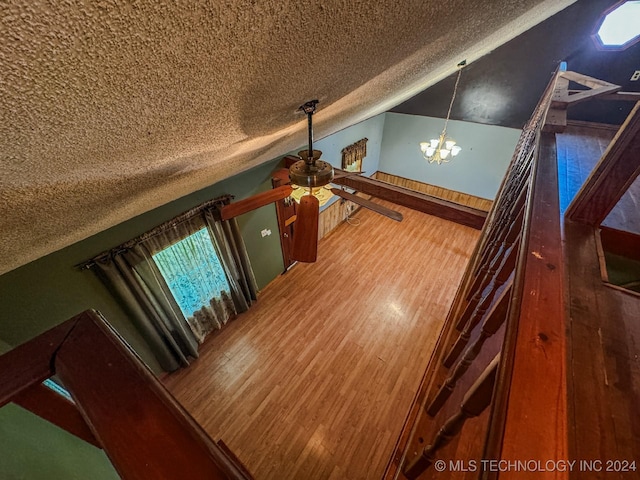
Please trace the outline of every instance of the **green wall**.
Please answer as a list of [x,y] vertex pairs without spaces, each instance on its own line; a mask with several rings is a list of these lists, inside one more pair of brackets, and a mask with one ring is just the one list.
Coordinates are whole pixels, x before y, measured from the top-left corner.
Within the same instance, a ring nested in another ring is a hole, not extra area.
[[54,479],[81,480],[112,480],[120,478],[103,451],[93,446],[14,404],[8,404],[0,409],[0,477],[4,480],[50,480]]
[[[271,174],[280,165],[279,160],[274,160],[165,205],[0,276],[0,339],[12,346],[18,345],[87,309],[98,309],[156,373],[162,371],[143,339],[122,309],[92,272],[79,270],[74,266],[101,252],[116,246],[205,201],[225,193],[230,193],[240,199],[271,187]],[[259,287],[262,288],[283,270],[277,223],[274,205],[269,205],[239,217],[240,224]],[[259,232],[263,229],[271,229],[272,235],[262,238]]]

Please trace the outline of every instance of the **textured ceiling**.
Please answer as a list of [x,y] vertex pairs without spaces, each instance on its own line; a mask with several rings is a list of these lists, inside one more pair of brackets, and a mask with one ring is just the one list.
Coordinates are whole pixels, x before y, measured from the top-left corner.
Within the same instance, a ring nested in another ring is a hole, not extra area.
[[321,101],[314,125],[317,139],[395,106],[454,71],[457,62],[465,58],[471,62],[568,5],[573,0],[456,0],[452,1],[340,0],[168,1],[79,0],[30,2],[2,1],[0,29],[0,274],[149,210],[273,158],[305,143],[306,124],[296,107],[315,97]]

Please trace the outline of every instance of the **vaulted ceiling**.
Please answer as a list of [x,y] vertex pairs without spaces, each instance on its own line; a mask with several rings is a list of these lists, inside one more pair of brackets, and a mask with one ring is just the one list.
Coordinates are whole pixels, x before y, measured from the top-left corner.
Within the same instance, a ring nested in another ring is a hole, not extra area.
[[[313,124],[318,138],[391,108],[450,75],[461,58],[469,61],[468,74],[490,68],[483,56],[567,6],[573,0],[473,0],[437,1],[302,0],[156,1],[80,0],[68,2],[34,2],[11,0],[3,3],[0,21],[0,175],[0,274],[149,210],[273,158],[305,143],[306,123],[296,108],[305,101],[318,97],[321,103]],[[547,47],[532,45],[521,60],[537,61],[536,51]],[[521,91],[518,80],[504,80],[515,93]],[[540,66],[545,83],[553,64]]]
[[[640,81],[631,81],[634,71],[640,70],[640,41],[624,50],[604,50],[591,38],[598,26],[603,13],[616,4],[619,0],[582,0],[577,2],[506,43],[470,65],[463,70],[451,115],[452,119],[521,129],[529,118],[549,80],[561,61],[566,61],[568,69],[619,85],[623,91],[640,92]],[[390,110],[393,112],[444,118],[447,113],[457,74],[453,74]],[[592,101],[571,107],[568,117],[577,120],[618,125],[622,123],[634,105],[630,102]]]

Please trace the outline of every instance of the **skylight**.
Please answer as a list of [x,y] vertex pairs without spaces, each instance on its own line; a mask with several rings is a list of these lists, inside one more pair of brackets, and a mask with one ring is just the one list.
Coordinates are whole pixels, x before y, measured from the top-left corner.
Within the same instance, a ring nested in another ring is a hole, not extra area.
[[634,1],[627,1],[619,5],[605,16],[595,36],[601,47],[615,49],[623,49],[640,39],[640,0]]

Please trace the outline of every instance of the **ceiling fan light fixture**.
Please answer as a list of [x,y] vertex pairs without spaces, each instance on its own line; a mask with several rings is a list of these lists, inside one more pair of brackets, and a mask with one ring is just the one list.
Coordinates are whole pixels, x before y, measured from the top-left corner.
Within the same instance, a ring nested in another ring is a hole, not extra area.
[[322,152],[318,150],[313,150],[313,159],[310,163],[309,159],[308,150],[303,150],[297,153],[302,159],[292,165],[289,171],[289,176],[292,184],[302,187],[311,188],[321,187],[328,184],[333,180],[334,174],[333,167],[328,163],[319,159]]
[[320,160],[321,151],[313,149],[313,140],[312,117],[315,111],[318,100],[312,100],[299,107],[307,116],[308,124],[308,149],[298,152],[298,156],[302,159],[293,164],[289,170],[290,182],[294,185],[311,189],[324,186],[328,184],[333,180],[334,174],[333,167],[327,162]]
[[334,195],[331,191],[331,187],[328,185],[321,187],[314,188],[302,187],[296,185],[292,185],[293,190],[290,196],[292,198],[299,204],[303,196],[310,195],[314,195],[318,200],[320,208],[328,203],[328,202]]

